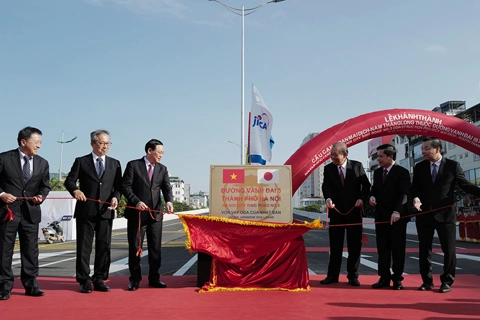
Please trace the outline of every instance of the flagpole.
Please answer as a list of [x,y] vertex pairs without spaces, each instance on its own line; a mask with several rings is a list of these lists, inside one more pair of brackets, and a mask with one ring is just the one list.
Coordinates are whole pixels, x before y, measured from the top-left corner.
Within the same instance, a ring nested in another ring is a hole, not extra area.
[[245,97],[244,90],[244,18],[245,16],[244,11],[244,6],[242,6],[242,35],[241,40],[242,38],[241,45],[241,143],[240,143],[242,147],[241,150],[241,165],[245,165],[245,154],[243,146],[244,146],[244,120],[244,95]]
[[[240,145],[244,146],[244,142],[245,128],[244,130],[245,123],[244,114],[245,116],[244,107],[244,18],[245,16],[253,13],[262,7],[270,3],[277,3],[285,0],[274,0],[268,1],[259,5],[255,7],[245,9],[244,5],[240,8],[235,8],[228,5],[219,0],[209,0],[220,4],[233,13],[241,16],[242,20],[241,27],[241,134]],[[245,165],[245,151],[242,146],[240,155],[241,159],[240,165]],[[244,12],[247,11],[247,13]]]

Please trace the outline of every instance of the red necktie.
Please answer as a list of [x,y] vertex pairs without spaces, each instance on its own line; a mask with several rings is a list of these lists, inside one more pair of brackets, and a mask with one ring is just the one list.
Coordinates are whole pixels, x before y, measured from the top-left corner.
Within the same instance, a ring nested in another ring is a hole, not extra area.
[[339,166],[339,172],[342,185],[343,187],[344,183],[344,179],[343,168],[342,166]]
[[386,169],[384,169],[382,180],[382,183],[384,183],[386,179],[388,172],[388,170]]
[[153,172],[153,167],[155,167],[151,164],[149,164],[148,174],[150,182],[151,180],[152,182]]

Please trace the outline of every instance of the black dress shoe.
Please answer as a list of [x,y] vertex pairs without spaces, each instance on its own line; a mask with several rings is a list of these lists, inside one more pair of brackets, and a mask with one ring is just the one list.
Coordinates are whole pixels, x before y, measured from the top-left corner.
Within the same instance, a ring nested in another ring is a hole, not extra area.
[[360,286],[360,283],[357,278],[352,278],[348,280],[348,284],[352,286]]
[[110,291],[110,287],[106,285],[103,281],[99,282],[95,282],[94,285],[94,289],[95,291],[106,292]]
[[0,300],[8,300],[10,297],[10,291],[8,290],[2,290],[0,293]]
[[128,290],[130,291],[134,291],[138,290],[139,286],[139,282],[137,281],[131,281],[129,285],[128,286]]
[[390,285],[390,280],[386,281],[387,280],[378,279],[380,280],[373,284],[372,283],[372,288],[377,289],[387,287],[391,286]]
[[403,289],[403,285],[401,281],[393,281],[393,289],[396,290],[401,290]]
[[320,281],[320,284],[327,284],[338,283],[338,278],[335,278],[328,276],[326,278]]
[[90,281],[87,281],[85,282],[80,285],[81,289],[81,292],[84,293],[91,293],[92,291],[92,285]]
[[37,297],[44,296],[45,294],[45,292],[41,290],[37,287],[33,288],[29,288],[27,290],[26,288],[25,295],[30,296]]
[[443,283],[442,284],[439,290],[440,293],[445,293],[450,292],[451,288],[450,290],[450,285]]
[[424,283],[420,286],[418,290],[423,291],[425,291],[432,290],[434,287],[433,281],[432,283]]
[[151,287],[158,288],[166,288],[167,286],[166,284],[159,280],[157,281],[151,282],[150,281],[148,285]]

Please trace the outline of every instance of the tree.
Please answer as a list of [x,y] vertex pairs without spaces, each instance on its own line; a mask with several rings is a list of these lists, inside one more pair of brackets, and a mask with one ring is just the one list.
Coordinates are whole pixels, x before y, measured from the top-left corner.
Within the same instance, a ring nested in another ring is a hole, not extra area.
[[187,204],[178,201],[174,201],[173,204],[175,213],[176,212],[178,212],[189,211],[196,209],[192,207]]
[[55,177],[54,177],[50,179],[50,186],[52,191],[66,191],[66,189],[63,183],[63,181]]

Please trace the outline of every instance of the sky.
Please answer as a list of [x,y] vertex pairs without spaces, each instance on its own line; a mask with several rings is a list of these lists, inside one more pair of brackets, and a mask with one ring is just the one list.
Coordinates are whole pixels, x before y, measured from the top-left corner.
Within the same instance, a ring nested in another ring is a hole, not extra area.
[[[39,154],[50,162],[50,172],[68,172],[75,158],[90,153],[89,133],[97,129],[110,130],[112,144],[109,155],[121,161],[123,170],[128,161],[143,157],[145,143],[152,138],[160,139],[165,147],[164,163],[172,176],[178,176],[191,186],[191,192],[210,191],[210,165],[240,165],[241,94],[241,16],[235,15],[216,2],[198,0],[0,0],[0,95],[1,129],[0,152],[17,148],[17,132],[25,126],[35,126],[43,131],[43,143]],[[346,120],[369,112],[399,108],[430,110],[448,100],[465,100],[468,107],[480,103],[480,0],[420,0],[287,0],[266,5],[245,18],[245,114],[251,109],[252,83],[256,86],[273,116],[272,134],[275,141],[270,165],[282,165],[299,147],[304,137],[311,132],[320,132]],[[350,148],[349,157],[367,164],[367,144],[363,142]],[[263,0],[224,0],[226,4],[236,8],[251,8],[261,4]],[[61,145],[63,132],[63,142],[78,137],[73,142]]]

